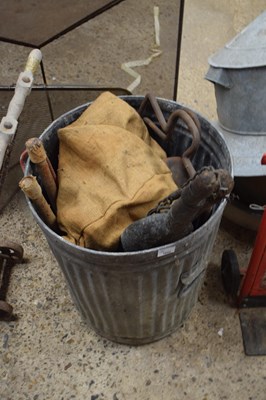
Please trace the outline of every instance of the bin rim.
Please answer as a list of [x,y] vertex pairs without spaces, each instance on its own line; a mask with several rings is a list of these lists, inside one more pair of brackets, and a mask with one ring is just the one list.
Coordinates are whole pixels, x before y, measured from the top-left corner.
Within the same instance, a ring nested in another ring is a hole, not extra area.
[[[81,251],[88,254],[92,254],[96,256],[100,254],[109,257],[124,258],[136,255],[146,255],[158,252],[161,249],[175,248],[177,244],[180,246],[185,246],[186,242],[194,236],[200,236],[200,233],[211,225],[214,214],[219,214],[219,211],[223,209],[227,200],[223,199],[215,210],[213,214],[209,217],[207,221],[188,235],[177,241],[164,245],[138,251],[124,252],[100,251],[87,248],[71,243],[55,232],[42,220],[32,204],[31,200],[26,197],[26,201],[30,209],[30,210],[40,227],[43,225],[55,239],[60,241],[63,246],[67,245],[71,248]],[[200,113],[192,108],[172,100],[160,97],[155,97],[159,101],[165,102],[168,104],[177,105],[183,108],[188,108],[195,113],[201,118],[209,123],[216,131],[217,135],[224,144],[229,156],[230,164],[229,172],[233,177],[233,166],[232,157],[224,138],[217,128],[205,117]],[[50,123],[39,137],[41,139],[46,136],[48,131],[50,131],[51,127],[61,120],[66,118],[68,115],[85,108],[94,102],[93,101],[89,101],[74,108],[61,115]],[[143,100],[145,96],[141,95],[122,95],[118,98],[125,100],[132,98],[136,100]],[[24,176],[29,175],[30,161],[28,158],[25,165]],[[172,254],[176,251],[174,250],[168,253],[164,255]]]
[[[74,244],[65,239],[52,230],[40,217],[30,201],[27,197],[26,200],[31,211],[39,226],[45,226],[45,229],[49,231],[50,235],[60,242],[65,246],[67,245],[71,248],[81,251],[88,254],[99,255],[103,255],[109,257],[113,257],[117,258],[128,257],[135,255],[146,255],[154,253],[161,251],[162,255],[169,255],[174,254],[177,244],[180,248],[182,246],[186,247],[186,243],[188,239],[193,241],[193,236],[201,236],[201,232],[206,230],[208,226],[212,224],[212,220],[215,214],[212,214],[206,222],[192,232],[181,239],[177,241],[164,245],[155,247],[148,249],[138,251],[124,252],[103,251],[99,250],[95,250],[77,245]],[[226,199],[223,199],[219,205],[215,210],[214,213],[218,215],[220,210],[221,210],[225,207]],[[161,250],[165,248],[165,252]],[[173,248],[171,252],[171,248]],[[169,249],[169,251],[166,250]]]

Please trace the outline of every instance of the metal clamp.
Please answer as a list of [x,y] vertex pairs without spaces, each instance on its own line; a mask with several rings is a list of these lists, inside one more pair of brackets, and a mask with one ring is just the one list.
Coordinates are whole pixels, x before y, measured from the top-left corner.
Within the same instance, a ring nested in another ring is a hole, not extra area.
[[14,319],[13,308],[10,304],[6,302],[6,296],[9,284],[11,273],[12,267],[17,263],[22,262],[23,256],[23,248],[19,245],[15,243],[7,241],[0,241],[0,279],[1,277],[0,286],[0,320],[10,321],[10,320]]

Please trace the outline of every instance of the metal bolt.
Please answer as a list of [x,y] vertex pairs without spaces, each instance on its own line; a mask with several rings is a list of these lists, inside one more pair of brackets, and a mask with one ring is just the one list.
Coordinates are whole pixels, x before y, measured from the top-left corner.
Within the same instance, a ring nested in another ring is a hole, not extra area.
[[4,124],[4,128],[7,129],[11,129],[13,126],[11,122],[5,122]]

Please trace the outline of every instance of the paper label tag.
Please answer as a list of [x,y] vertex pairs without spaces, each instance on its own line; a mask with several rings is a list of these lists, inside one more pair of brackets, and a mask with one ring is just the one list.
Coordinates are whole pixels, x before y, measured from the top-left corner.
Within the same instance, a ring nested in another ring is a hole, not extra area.
[[174,245],[172,246],[161,249],[158,250],[157,257],[161,257],[166,255],[171,254],[175,252],[176,246]]

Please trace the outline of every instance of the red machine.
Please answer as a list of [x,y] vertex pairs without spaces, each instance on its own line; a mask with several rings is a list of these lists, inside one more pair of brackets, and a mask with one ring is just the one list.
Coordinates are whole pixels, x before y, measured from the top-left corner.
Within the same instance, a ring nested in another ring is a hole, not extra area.
[[240,292],[238,296],[238,306],[249,306],[251,301],[253,301],[255,305],[266,306],[266,209],[265,207],[259,229],[257,235],[254,247],[250,261],[240,289]]
[[[233,250],[226,250],[223,252],[221,269],[224,288],[233,300],[237,307],[241,308],[240,315],[240,319],[242,331],[245,350],[247,355],[266,355],[266,207],[265,205],[261,221],[257,234],[252,254],[247,268],[244,272],[240,270],[236,255]],[[266,165],[266,152],[261,159],[261,163]],[[250,312],[247,308],[253,308]]]

